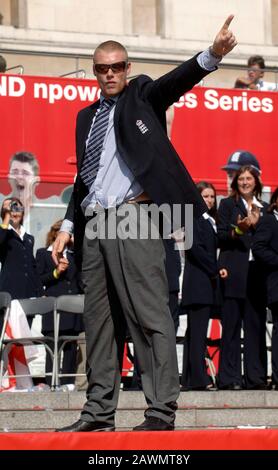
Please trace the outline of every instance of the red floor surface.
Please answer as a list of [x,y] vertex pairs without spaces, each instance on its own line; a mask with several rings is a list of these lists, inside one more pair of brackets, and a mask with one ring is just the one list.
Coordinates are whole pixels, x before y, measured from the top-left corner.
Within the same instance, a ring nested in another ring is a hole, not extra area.
[[0,434],[0,450],[278,450],[278,429],[233,429],[231,430],[195,430],[167,432],[125,432],[103,433],[55,433],[51,432],[41,433],[4,433]]

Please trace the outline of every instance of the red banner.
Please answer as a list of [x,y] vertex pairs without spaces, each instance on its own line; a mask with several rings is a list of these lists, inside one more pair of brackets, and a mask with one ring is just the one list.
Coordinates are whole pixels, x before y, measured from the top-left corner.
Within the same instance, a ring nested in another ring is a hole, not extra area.
[[[175,109],[172,130],[172,142],[195,180],[205,179],[214,183],[219,191],[226,190],[226,175],[220,168],[226,163],[229,154],[238,149],[245,149],[255,154],[261,165],[263,183],[273,189],[278,185],[278,167],[274,162],[274,156],[278,148],[277,135],[275,130],[277,121],[278,93],[239,90],[214,89],[195,87],[192,91],[182,96],[179,102],[175,104]],[[41,182],[48,182],[47,186],[40,184],[36,189],[37,197],[47,197],[60,191],[61,185],[66,185],[72,182],[75,174],[75,166],[70,164],[75,162],[75,118],[78,110],[97,99],[99,94],[97,82],[93,80],[23,76],[0,75],[0,94],[1,110],[0,125],[1,159],[0,177],[2,194],[8,194],[10,189],[6,179],[8,173],[10,157],[16,152],[24,150],[34,153],[39,160]]]
[[208,180],[216,185],[217,189],[221,191],[226,189],[226,180],[225,173],[221,168],[227,161],[229,155],[238,149],[247,150],[253,153],[260,163],[262,171],[262,179],[265,186],[270,186],[273,190],[278,184],[278,167],[275,163],[275,154],[278,148],[278,135],[275,130],[277,121],[278,94],[271,92],[258,92],[241,90],[213,89],[196,87],[184,96],[175,105],[175,112],[172,133],[172,141],[192,176],[194,180]]

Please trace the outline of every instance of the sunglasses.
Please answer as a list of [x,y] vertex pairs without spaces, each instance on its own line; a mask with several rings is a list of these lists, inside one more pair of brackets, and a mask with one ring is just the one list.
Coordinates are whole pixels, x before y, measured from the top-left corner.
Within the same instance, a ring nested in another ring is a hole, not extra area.
[[127,66],[127,62],[125,61],[120,61],[122,62],[118,62],[111,64],[94,64],[95,71],[98,73],[103,74],[107,74],[110,68],[113,73],[119,73],[125,71],[125,70]]

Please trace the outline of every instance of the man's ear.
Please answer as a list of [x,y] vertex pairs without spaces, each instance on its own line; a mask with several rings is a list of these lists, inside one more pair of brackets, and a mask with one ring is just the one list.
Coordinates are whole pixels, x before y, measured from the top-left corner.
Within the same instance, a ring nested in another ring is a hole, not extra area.
[[127,73],[126,71],[127,76],[130,74],[131,70],[131,64],[132,63],[128,62],[127,67]]

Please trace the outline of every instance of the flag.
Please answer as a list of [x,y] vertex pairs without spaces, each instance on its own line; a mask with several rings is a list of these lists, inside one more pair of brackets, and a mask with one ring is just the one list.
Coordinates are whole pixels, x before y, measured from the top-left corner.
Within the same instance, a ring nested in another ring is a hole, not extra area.
[[[38,346],[17,346],[13,344],[10,349],[7,357],[5,357],[4,367],[5,373],[3,377],[1,391],[9,391],[21,389],[29,389],[33,387],[33,381],[30,375],[30,372],[28,364],[38,356]],[[33,336],[29,326],[25,313],[21,306],[20,302],[17,300],[12,300],[9,317],[5,333],[5,339],[28,338]],[[9,375],[26,375],[26,377],[6,377]]]

